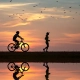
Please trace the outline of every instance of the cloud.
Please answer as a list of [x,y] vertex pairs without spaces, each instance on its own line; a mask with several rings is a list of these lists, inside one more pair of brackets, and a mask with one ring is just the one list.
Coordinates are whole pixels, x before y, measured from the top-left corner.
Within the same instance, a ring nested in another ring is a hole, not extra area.
[[28,21],[33,21],[46,18],[44,15],[38,14],[33,14],[30,16],[29,17],[27,20]]
[[80,37],[80,33],[74,34],[65,33],[65,36],[74,38],[79,37]]
[[[31,13],[29,14],[24,14],[23,17],[16,16],[12,16],[13,18],[13,20],[12,21],[8,21],[3,24],[3,26],[10,27],[16,27],[19,26],[17,27],[22,26],[26,25],[31,24],[31,21],[36,21],[37,20],[44,19],[46,17],[43,15],[37,14],[33,14]],[[26,20],[25,17],[25,16],[27,16]],[[8,13],[7,15],[9,15]]]
[[49,12],[63,12],[62,8],[63,10],[64,8],[65,7],[56,8],[58,7],[54,7],[50,8],[46,7],[44,8],[40,8],[41,10]]
[[[51,16],[55,18],[53,19],[64,18],[66,19],[72,17],[67,15],[58,14],[54,13],[56,14],[48,13],[47,14],[47,10],[49,12],[50,11],[51,12],[53,10],[53,13],[56,9],[59,13],[60,12],[62,11],[61,8],[57,8],[55,7],[52,9],[50,8],[45,9],[46,13],[42,13],[42,14],[37,12],[35,13],[34,13],[29,10],[31,12],[25,11],[24,14],[23,13],[21,17],[20,14],[16,15],[13,15],[12,9],[10,12],[4,12],[6,13],[3,12],[5,17],[6,17],[6,20],[4,24],[3,23],[4,28],[5,26],[8,27],[16,27],[23,26],[31,24],[32,21],[34,21],[46,19],[51,17]],[[1,7],[5,8],[9,7],[8,8],[19,6],[20,7],[21,6],[33,4],[34,3],[25,3],[23,4],[5,4],[3,5],[2,3]],[[16,12],[15,10],[14,12]],[[26,19],[25,17],[26,15]],[[39,11],[39,10],[38,9],[38,11]],[[5,16],[5,15],[6,15],[7,16]],[[12,17],[9,17],[10,16]],[[10,20],[9,21],[9,19],[10,19]],[[12,20],[11,21],[11,19],[12,19]]]
[[65,34],[66,38],[67,36],[70,41],[71,42],[75,44],[80,44],[80,33],[75,33],[77,34]]
[[50,15],[53,16],[55,18],[70,18],[72,16],[66,16],[68,15],[64,16],[66,15]]
[[26,23],[20,22],[19,23],[16,19],[16,21],[12,21],[5,23],[4,22],[4,26],[9,27],[16,27],[19,26],[17,27],[27,25],[31,23],[29,22],[24,22]]
[[74,78],[74,76],[66,79],[64,80],[79,80],[79,78]]
[[56,43],[66,43],[75,44],[79,44],[80,42],[80,33],[78,33],[74,34],[64,33],[64,37],[60,38],[55,38],[52,40]]
[[21,6],[25,6],[33,4],[36,4],[34,3],[16,3],[10,4],[12,3],[8,4],[9,3],[6,4],[5,2],[4,4],[0,4],[0,9],[13,8],[20,7]]
[[[57,8],[57,7],[48,8],[44,7],[46,8],[41,8],[39,9],[43,12],[44,16],[48,17],[52,17],[51,16],[56,19],[57,18],[68,18],[72,17],[68,15],[64,15],[64,10],[63,12],[64,7]],[[68,11],[67,9],[66,12]]]

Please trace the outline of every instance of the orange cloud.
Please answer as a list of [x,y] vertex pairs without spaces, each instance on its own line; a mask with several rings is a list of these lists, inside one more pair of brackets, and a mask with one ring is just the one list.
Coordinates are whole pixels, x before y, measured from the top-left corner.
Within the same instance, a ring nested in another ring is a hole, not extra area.
[[27,20],[28,21],[33,21],[41,19],[44,19],[46,17],[44,15],[38,14],[32,14],[32,16],[31,14]]
[[71,34],[65,33],[65,36],[70,37],[77,38],[75,37],[80,37],[80,33]]
[[9,27],[15,27],[19,26],[26,25],[30,24],[30,22],[24,22],[26,23],[23,22],[19,19],[11,21],[10,21],[3,24],[4,26]]
[[[26,25],[31,24],[31,20],[32,21],[38,20],[46,18],[44,15],[38,14],[34,14],[28,13],[30,14],[24,14],[22,17],[18,16],[12,16],[14,15],[7,13],[9,14],[5,14],[8,15],[9,17],[9,15],[13,17],[11,21],[8,21],[3,24],[3,26],[8,27],[16,27],[19,26],[17,27],[22,26]],[[27,18],[24,17],[27,16]]]
[[[54,43],[74,43],[75,44],[77,42],[76,41],[80,40],[80,33],[76,34],[68,34],[64,33],[64,37],[60,38],[57,38],[53,39]],[[74,41],[75,41],[75,42],[74,42]]]
[[78,80],[80,79],[76,77],[75,79],[73,75],[73,77],[65,79],[66,80]]

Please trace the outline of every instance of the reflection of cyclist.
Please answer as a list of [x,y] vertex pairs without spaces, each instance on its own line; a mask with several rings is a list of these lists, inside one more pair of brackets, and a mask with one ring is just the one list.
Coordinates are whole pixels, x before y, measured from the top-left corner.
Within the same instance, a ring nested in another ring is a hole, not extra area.
[[42,50],[45,51],[46,49],[46,53],[47,52],[49,45],[49,40],[50,42],[49,37],[49,32],[47,32],[45,38],[46,42],[45,42],[47,46]]
[[21,76],[17,77],[18,73],[19,75],[19,71],[20,71],[18,66],[16,64],[15,66],[15,73],[14,71],[13,76],[14,80],[18,80],[23,76],[24,76],[22,72]]
[[48,63],[45,63],[42,65],[46,67],[46,75],[45,76],[46,80],[49,80],[49,74],[50,76],[49,69]]
[[18,31],[15,32],[17,33],[13,36],[13,40],[16,44],[16,48],[20,47],[19,46],[19,41],[17,39],[18,36],[20,39],[24,39],[20,36],[19,35],[20,32]]

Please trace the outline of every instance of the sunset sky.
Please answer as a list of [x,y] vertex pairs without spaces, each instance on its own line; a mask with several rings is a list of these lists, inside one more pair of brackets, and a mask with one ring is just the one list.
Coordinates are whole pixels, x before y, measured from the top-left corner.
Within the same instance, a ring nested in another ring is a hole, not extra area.
[[58,0],[60,1],[54,0],[12,0],[12,2],[9,1],[11,0],[0,0],[0,36],[1,34],[0,41],[0,51],[7,51],[7,45],[12,42],[12,38],[16,31],[18,30],[20,31],[20,35],[24,38],[24,42],[27,42],[30,46],[30,50],[28,51],[42,51],[45,46],[45,42],[44,38],[47,31],[50,32],[49,39],[50,37],[50,44],[49,51],[79,51],[80,49],[80,15],[80,0]]
[[[8,51],[7,48],[7,46],[8,44],[13,42],[12,40],[13,36],[17,30],[20,31],[20,37],[21,35],[24,39],[24,42],[27,42],[30,46],[30,50],[28,51],[42,51],[45,46],[45,40],[44,40],[46,32],[50,32],[49,38],[50,40],[50,44],[49,51],[80,51],[80,0],[12,0],[12,2],[9,1],[11,0],[0,0],[0,51]],[[80,80],[80,64],[74,63],[76,64],[70,63],[49,63],[51,75],[49,80]],[[40,63],[30,63],[31,68],[30,69],[28,72],[24,72],[24,77],[20,79],[23,80],[45,80],[45,76],[44,78],[45,73],[45,69],[42,65],[44,64]],[[0,63],[0,80],[13,80],[12,75],[13,72],[10,72],[7,68],[7,63]]]

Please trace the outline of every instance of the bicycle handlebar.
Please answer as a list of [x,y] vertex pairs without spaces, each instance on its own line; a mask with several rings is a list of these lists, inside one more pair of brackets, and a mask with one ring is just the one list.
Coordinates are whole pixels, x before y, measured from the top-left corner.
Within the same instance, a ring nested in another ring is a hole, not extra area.
[[20,42],[23,42],[24,38],[23,40],[22,38]]

